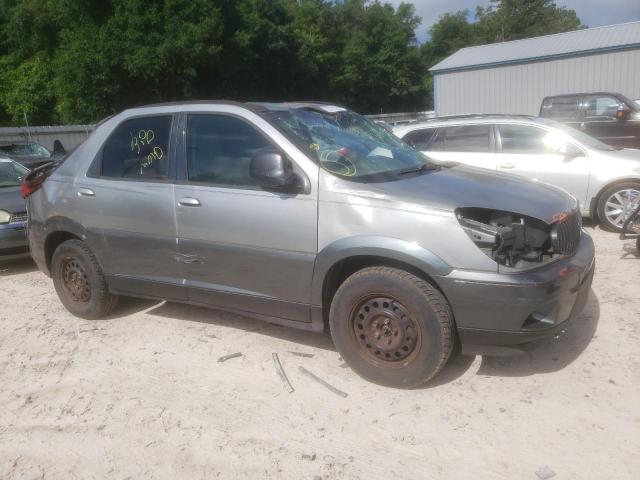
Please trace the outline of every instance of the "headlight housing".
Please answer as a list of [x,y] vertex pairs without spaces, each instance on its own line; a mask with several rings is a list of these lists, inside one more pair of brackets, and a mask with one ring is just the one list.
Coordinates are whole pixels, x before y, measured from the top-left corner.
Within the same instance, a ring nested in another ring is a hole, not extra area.
[[552,240],[552,226],[536,218],[511,212],[480,208],[462,208],[457,210],[457,217],[463,229],[475,244],[488,256],[500,265],[516,269],[526,269],[536,266],[552,258],[556,253],[563,254],[569,253],[565,251],[559,252],[554,251],[554,246],[559,242]]
[[0,210],[0,224],[7,224],[9,223],[11,218],[11,214],[9,212],[2,210]]

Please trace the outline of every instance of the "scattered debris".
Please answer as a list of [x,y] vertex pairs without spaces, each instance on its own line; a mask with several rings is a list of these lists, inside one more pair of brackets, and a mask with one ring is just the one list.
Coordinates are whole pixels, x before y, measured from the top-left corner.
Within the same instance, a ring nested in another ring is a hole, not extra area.
[[541,480],[546,480],[556,476],[556,473],[547,466],[544,466],[535,472],[536,476]]
[[313,358],[314,356],[314,354],[300,352],[290,351],[287,353],[289,353],[296,356],[307,358]]
[[241,352],[238,352],[230,354],[220,357],[217,361],[220,363],[224,362],[230,359],[242,356],[243,355]]
[[336,388],[301,366],[299,366],[298,369],[300,372],[316,381],[321,384],[334,393],[345,398],[349,395],[348,394]]
[[272,355],[273,360],[275,365],[276,371],[289,393],[293,393],[294,389],[288,379],[283,369],[279,359],[278,354],[274,352]]

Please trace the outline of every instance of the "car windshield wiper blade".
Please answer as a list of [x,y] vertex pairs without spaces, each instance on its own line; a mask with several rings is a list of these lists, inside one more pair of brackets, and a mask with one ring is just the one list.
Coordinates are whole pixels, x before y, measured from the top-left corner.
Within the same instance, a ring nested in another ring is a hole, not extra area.
[[427,163],[423,163],[423,164],[411,167],[401,170],[397,172],[398,175],[402,175],[412,173],[424,171],[437,169],[437,166],[428,164]]

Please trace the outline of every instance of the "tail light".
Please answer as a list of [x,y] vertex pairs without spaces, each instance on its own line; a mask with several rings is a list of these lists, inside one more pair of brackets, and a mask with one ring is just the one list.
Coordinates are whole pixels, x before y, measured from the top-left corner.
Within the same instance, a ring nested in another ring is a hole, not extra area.
[[30,196],[35,192],[40,189],[44,181],[49,175],[52,171],[49,169],[45,169],[37,168],[28,174],[23,181],[21,188],[21,196],[26,199]]

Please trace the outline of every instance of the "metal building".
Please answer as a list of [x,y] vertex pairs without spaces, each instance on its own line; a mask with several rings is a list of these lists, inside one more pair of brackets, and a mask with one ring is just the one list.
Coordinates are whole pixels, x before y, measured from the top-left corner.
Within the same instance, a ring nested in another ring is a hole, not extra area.
[[538,115],[543,97],[557,94],[607,91],[623,94],[632,99],[640,99],[640,22],[631,22],[521,40],[464,48],[429,69],[434,76],[434,91],[435,111],[438,116],[471,113],[501,113]]

